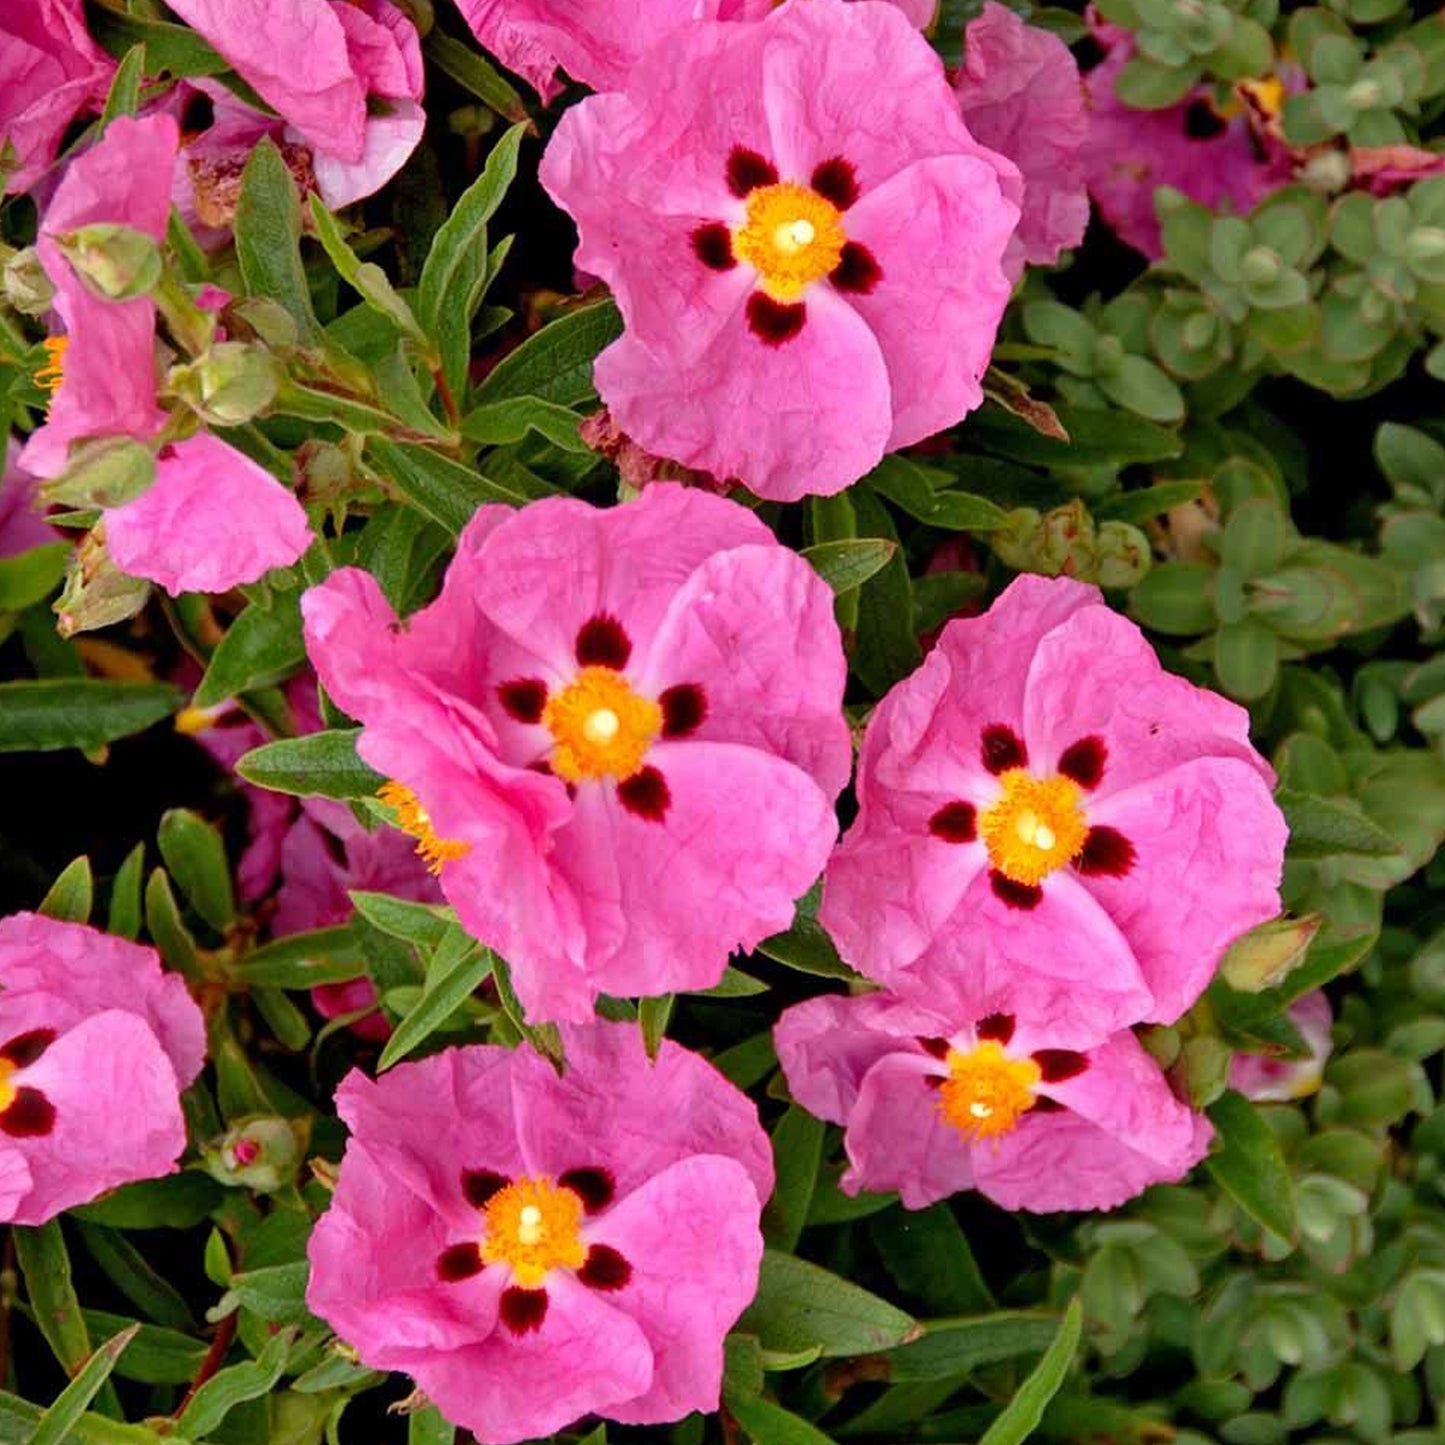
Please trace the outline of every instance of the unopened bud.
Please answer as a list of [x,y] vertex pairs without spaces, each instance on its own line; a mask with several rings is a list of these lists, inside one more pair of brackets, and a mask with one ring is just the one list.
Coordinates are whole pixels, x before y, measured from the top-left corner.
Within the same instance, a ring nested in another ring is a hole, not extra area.
[[55,288],[40,263],[35,247],[26,247],[12,254],[5,263],[3,273],[3,291],[5,299],[13,309],[25,316],[40,317],[50,310]]
[[309,1125],[275,1116],[254,1116],[238,1122],[224,1135],[204,1147],[201,1160],[209,1173],[222,1184],[270,1194],[295,1180],[309,1137]]
[[1216,319],[1209,311],[1201,310],[1192,315],[1182,326],[1180,336],[1183,347],[1189,351],[1202,351],[1209,347],[1215,340],[1217,329]]
[[1140,529],[1131,524],[1111,519],[1099,525],[1096,538],[1097,572],[1095,579],[1100,586],[1107,589],[1127,588],[1136,584],[1149,570],[1151,555],[1148,539]]
[[1348,153],[1332,149],[1317,152],[1306,161],[1300,175],[1301,181],[1310,188],[1330,194],[1334,194],[1344,189],[1351,182],[1352,168]]
[[81,509],[105,509],[119,506],[140,496],[154,483],[156,473],[154,457],[148,448],[130,437],[113,437],[87,443],[74,450],[65,471],[42,486],[42,496],[48,502]]
[[1241,260],[1241,274],[1246,283],[1252,286],[1263,287],[1271,285],[1277,281],[1283,269],[1283,263],[1276,252],[1265,246],[1256,246],[1249,250]]
[[196,362],[172,368],[169,379],[170,387],[207,422],[218,426],[235,426],[247,422],[266,409],[274,399],[280,377],[279,363],[270,353],[258,347],[239,342],[221,342],[213,345]]
[[143,232],[127,226],[104,223],[84,227],[58,238],[58,243],[73,267],[100,295],[112,300],[124,300],[148,294],[161,279],[163,267],[159,248],[153,238]]
[[150,591],[150,583],[122,572],[111,559],[105,547],[103,526],[97,526],[83,538],[69,562],[64,587],[53,608],[57,616],[57,630],[63,638],[107,627],[135,616],[144,607]]

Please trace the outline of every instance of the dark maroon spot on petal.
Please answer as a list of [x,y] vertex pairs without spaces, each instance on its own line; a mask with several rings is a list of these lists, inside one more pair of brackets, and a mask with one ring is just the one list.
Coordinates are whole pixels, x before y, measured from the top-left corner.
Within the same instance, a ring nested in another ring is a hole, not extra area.
[[594,1244],[589,1250],[585,1263],[578,1272],[578,1280],[592,1288],[605,1291],[614,1291],[626,1286],[632,1276],[632,1267],[619,1251],[604,1244]]
[[733,148],[728,157],[726,167],[726,178],[729,189],[737,197],[744,198],[753,190],[763,186],[777,183],[779,177],[775,166],[758,152],[739,146]]
[[1044,1095],[1037,1095],[1030,1111],[1034,1113],[1052,1113],[1065,1111],[1066,1106],[1054,1099]]
[[610,1203],[615,1193],[615,1181],[610,1171],[601,1167],[587,1167],[566,1171],[557,1180],[561,1186],[570,1189],[580,1197],[587,1213],[595,1213],[604,1208]]
[[17,1068],[23,1068],[36,1061],[57,1036],[54,1029],[40,1028],[18,1035],[0,1047],[0,1058],[9,1062]]
[[775,301],[760,291],[755,291],[749,298],[746,309],[748,324],[753,333],[767,346],[781,346],[801,332],[806,319],[806,306],[802,303],[782,303]]
[[1062,1049],[1043,1049],[1036,1052],[1031,1056],[1040,1069],[1042,1082],[1053,1084],[1065,1081],[1082,1073],[1088,1066],[1088,1058],[1084,1053]]
[[857,242],[849,241],[844,244],[838,263],[830,274],[830,279],[836,288],[846,293],[869,294],[875,289],[883,274],[880,266],[868,248]]
[[943,1075],[926,1075],[924,1081],[926,1086],[931,1089],[936,1089],[941,1088],[946,1081]]
[[921,1048],[934,1059],[945,1060],[951,1048],[948,1040],[944,1038],[924,1037],[920,1036],[917,1041]]
[[631,655],[632,644],[620,621],[610,614],[600,613],[583,625],[578,634],[575,647],[576,660],[583,666],[598,665],[619,670],[625,666]]
[[1014,1015],[1005,1013],[995,1013],[987,1016],[979,1021],[975,1029],[976,1036],[981,1040],[992,1040],[1006,1046],[1014,1034],[1016,1022]]
[[1117,829],[1104,825],[1095,825],[1088,830],[1082,850],[1074,862],[1074,867],[1083,875],[1122,878],[1131,871],[1136,860],[1136,851],[1133,844]]
[[1186,112],[1184,128],[1187,136],[1192,139],[1206,140],[1218,137],[1227,127],[1227,122],[1221,118],[1206,100],[1200,99],[1190,104]]
[[491,1198],[508,1184],[507,1178],[493,1171],[481,1170],[463,1170],[461,1178],[462,1191],[467,1203],[478,1209],[484,1208]]
[[44,1094],[35,1088],[19,1087],[11,1104],[0,1115],[0,1130],[12,1137],[21,1138],[47,1136],[54,1127],[56,1112],[54,1107]]
[[707,711],[706,697],[701,687],[695,684],[680,684],[668,688],[660,695],[659,700],[663,716],[662,735],[667,738],[685,737],[696,731],[705,719]]
[[845,210],[855,203],[860,193],[854,166],[842,156],[836,156],[820,163],[815,169],[811,178],[811,187],[840,210]]
[[619,799],[628,810],[637,816],[649,821],[662,821],[670,804],[670,792],[663,776],[655,767],[646,766],[637,773],[619,783],[617,789]]
[[436,1268],[438,1278],[445,1282],[456,1282],[475,1276],[485,1267],[481,1254],[480,1246],[474,1242],[465,1242],[448,1247],[437,1257]]
[[547,687],[543,680],[535,678],[523,678],[502,683],[498,689],[498,696],[504,710],[515,720],[522,723],[533,724],[540,722],[547,700]]
[[943,806],[934,813],[929,822],[929,831],[935,836],[948,843],[961,844],[974,841],[976,834],[976,808],[968,802],[958,801]]
[[1058,773],[1071,779],[1085,789],[1094,789],[1102,779],[1107,755],[1107,747],[1103,740],[1096,736],[1089,736],[1078,741],[1068,747],[1061,756],[1058,763]]
[[984,766],[992,773],[996,775],[1008,770],[1026,766],[1028,761],[1027,748],[1022,740],[1008,725],[994,724],[983,729],[981,745],[981,755]]
[[514,1286],[506,1289],[501,1295],[499,1308],[501,1320],[514,1334],[519,1335],[538,1330],[544,1321],[548,1306],[548,1295],[545,1289],[525,1289]]
[[189,139],[209,129],[215,122],[214,104],[210,97],[196,90],[188,98],[183,106],[180,118],[181,137]]
[[693,231],[691,237],[694,253],[704,266],[714,271],[725,272],[733,268],[737,263],[733,253],[729,228],[723,222],[713,222],[702,225]]
[[1042,901],[1043,891],[1039,886],[1015,882],[997,870],[991,870],[990,875],[990,884],[995,895],[1008,906],[1023,911],[1028,911],[1037,907]]

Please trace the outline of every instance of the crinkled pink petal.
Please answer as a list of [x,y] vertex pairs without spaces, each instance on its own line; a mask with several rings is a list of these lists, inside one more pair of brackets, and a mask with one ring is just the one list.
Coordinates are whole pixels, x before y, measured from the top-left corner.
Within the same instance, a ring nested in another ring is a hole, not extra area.
[[1002,197],[995,166],[973,156],[951,155],[919,161],[864,195],[845,217],[849,238],[866,246],[883,271],[874,291],[847,297],[877,338],[888,373],[894,416],[887,447],[891,450],[919,441],[957,422],[982,403],[981,379],[989,364],[998,325],[1012,289],[1002,259],[1017,224],[1018,208]]
[[665,1039],[654,1062],[648,1060],[638,1027],[629,1024],[598,1022],[584,1026],[563,1026],[562,1034],[568,1069],[560,1078],[550,1064],[532,1051],[518,1051],[512,1073],[517,1136],[527,1169],[556,1177],[573,1168],[603,1168],[611,1174],[619,1202],[680,1161],[698,1155],[719,1155],[738,1162],[753,1182],[758,1209],[773,1191],[772,1148],[758,1121],[756,1106],[703,1058]]
[[0,1148],[0,1221],[13,1222],[16,1210],[20,1207],[33,1185],[33,1179],[23,1153],[14,1143],[7,1140]]
[[47,524],[35,507],[39,480],[25,471],[18,463],[19,445],[12,436],[6,440],[3,465],[0,469],[0,558],[16,556],[39,546],[63,540],[62,534]]
[[342,160],[329,153],[317,150],[312,155],[312,168],[321,197],[331,210],[338,211],[372,195],[393,178],[416,148],[425,129],[426,115],[421,105],[411,99],[381,100],[384,111],[374,114],[368,112],[362,155],[357,161]]
[[56,921],[35,913],[17,913],[0,921],[0,998],[7,1009],[31,993],[65,1001],[65,1027],[88,1014],[120,1008],[138,1014],[160,1041],[183,1088],[189,1086],[200,1072],[206,1053],[205,1026],[200,1012],[179,975],[163,972],[157,951],[80,924]]
[[12,1215],[13,1223],[35,1226],[120,1184],[171,1174],[187,1142],[176,1072],[150,1025],[135,1013],[117,1009],[94,1013],[61,1033],[36,1062],[11,1076],[17,1086],[39,1089],[56,1111],[52,1132],[25,1140],[22,1149],[33,1180],[30,1189]]
[[269,569],[294,563],[313,541],[305,512],[293,494],[250,458],[210,434],[201,434],[163,448],[157,460],[155,481],[139,498],[103,513],[108,552],[120,570],[156,583],[173,595],[189,592],[218,592],[260,579]]
[[1090,212],[1081,153],[1090,126],[1078,66],[1067,46],[1056,35],[1026,23],[1007,6],[988,0],[981,14],[967,25],[965,61],[955,83],[963,118],[977,141],[1013,161],[1024,177],[1022,215],[1004,263],[1011,278],[1016,278],[1025,263],[1049,264],[1082,240]]
[[764,1244],[758,1223],[759,1200],[747,1171],[731,1158],[704,1155],[682,1160],[654,1176],[604,1216],[588,1236],[617,1250],[632,1268],[629,1283],[610,1300],[635,1320],[654,1352],[651,1386],[637,1397],[609,1407],[608,1416],[625,1424],[659,1424],[678,1420],[693,1411],[712,1412],[719,1406],[726,1334],[755,1294]]
[[1060,1112],[1026,1114],[1014,1132],[975,1147],[973,1158],[978,1189],[1003,1207],[1037,1212],[1115,1208],[1152,1184],[1178,1181],[1204,1156],[1213,1133],[1210,1123],[1174,1097],[1161,1071],[1132,1035],[1124,1031],[1089,1052],[1089,1066],[1075,1078],[1040,1089],[1066,1107]]
[[1306,1097],[1319,1088],[1325,1065],[1331,1052],[1333,1015],[1330,1003],[1323,990],[1316,990],[1303,996],[1289,1007],[1288,1016],[1309,1047],[1309,1057],[1302,1059],[1277,1059],[1262,1055],[1237,1054],[1232,1062],[1229,1075],[1229,1086],[1255,1102],[1291,1101]]
[[509,0],[458,0],[458,7],[477,41],[507,68],[529,83],[538,93],[544,104],[549,102],[564,88],[556,75],[557,61],[545,39],[535,34],[529,26],[511,17]]
[[844,1192],[897,1192],[906,1208],[920,1209],[959,1191],[973,1187],[977,1151],[971,1149],[960,1132],[945,1122],[938,1108],[938,1094],[928,1083],[930,1061],[919,1050],[899,1050],[877,1061],[864,1077],[844,1140],[850,1165],[841,1182]]

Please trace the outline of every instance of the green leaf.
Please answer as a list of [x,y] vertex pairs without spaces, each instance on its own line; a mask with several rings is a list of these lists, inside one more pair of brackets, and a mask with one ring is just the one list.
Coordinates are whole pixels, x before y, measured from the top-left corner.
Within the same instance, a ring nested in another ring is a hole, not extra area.
[[346,925],[287,936],[246,954],[236,967],[235,975],[249,986],[288,989],[307,989],[322,984],[348,981],[366,975],[366,964],[352,929]]
[[238,260],[247,296],[273,299],[290,315],[303,345],[318,346],[323,337],[315,316],[300,251],[301,213],[296,184],[274,142],[265,137],[254,147],[244,168],[233,228]]
[[764,1211],[762,1228],[765,1240],[772,1249],[787,1252],[795,1248],[806,1223],[821,1163],[825,1124],[794,1103],[789,1107],[773,1130],[772,1141],[776,1180],[774,1191]]
[[1289,852],[1293,858],[1326,858],[1341,854],[1359,854],[1368,857],[1391,857],[1402,851],[1395,839],[1367,816],[1354,801],[1325,798],[1286,788],[1277,792],[1277,800],[1290,827]]
[[655,1060],[665,1036],[675,1006],[675,996],[670,993],[641,999],[638,1004],[638,1019],[642,1031],[646,1053],[650,1060]]
[[1294,1183],[1276,1137],[1257,1109],[1238,1093],[1229,1089],[1206,1110],[1217,1131],[1217,1144],[1223,1145],[1207,1157],[1205,1165],[1211,1176],[1245,1212],[1264,1227],[1283,1239],[1293,1240],[1296,1233],[1296,1208]]
[[499,957],[494,957],[493,970],[493,984],[503,1012],[516,1033],[553,1064],[560,1074],[565,1066],[565,1057],[560,1035],[556,1026],[551,1024],[531,1024],[527,1020],[512,983],[510,967]]
[[[64,1445],[168,1445],[156,1432],[142,1426],[125,1424],[96,1414],[84,1414],[73,1425]],[[42,1413],[40,1408],[17,1396],[0,1391],[0,1441],[27,1442],[39,1423]]]
[[[879,697],[918,666],[923,656],[913,629],[914,608],[911,583],[904,554],[901,549],[860,589],[857,633],[851,660],[852,670],[874,696]],[[897,532],[886,508],[869,488],[855,487],[849,493],[857,514],[860,533],[867,536],[897,541]]]
[[477,408],[464,419],[461,430],[466,438],[488,446],[511,445],[523,441],[530,432],[534,431],[563,450],[576,455],[591,455],[591,450],[582,439],[579,431],[580,419],[572,409],[535,397],[528,396],[512,398]]
[[139,109],[142,83],[146,72],[146,50],[144,42],[139,42],[128,50],[115,72],[97,128],[97,136],[103,135],[112,120],[120,116],[135,116]]
[[1142,625],[1167,636],[1194,636],[1211,630],[1216,624],[1213,596],[1214,569],[1202,563],[1165,562],[1154,566],[1135,587],[1130,596],[1130,612]]
[[91,1353],[91,1345],[71,1278],[71,1266],[59,1220],[54,1219],[43,1225],[34,1227],[15,1226],[13,1232],[18,1260],[37,1325],[57,1359],[68,1375],[74,1376]]
[[219,75],[229,70],[229,64],[196,32],[184,26],[120,13],[108,7],[94,6],[86,17],[93,37],[113,56],[125,59],[137,45],[144,45],[146,67],[153,76],[164,71],[176,77],[193,78]]
[[419,320],[426,335],[437,341],[444,377],[457,395],[464,386],[471,348],[471,322],[482,299],[488,273],[487,226],[515,177],[519,150],[527,125],[519,123],[503,134],[489,154],[482,173],[461,196],[448,219],[437,232],[421,273],[417,299]]
[[235,913],[229,866],[224,845],[218,832],[197,815],[185,809],[172,809],[163,814],[158,831],[158,844],[165,864],[195,911],[218,932],[224,933],[234,920]]
[[144,730],[177,710],[182,697],[178,689],[166,684],[125,682],[90,678],[66,678],[36,681],[26,680],[0,683],[0,752],[51,751],[72,748],[90,752],[118,739]]
[[435,949],[455,925],[455,919],[450,912],[437,906],[401,899],[387,894],[362,890],[350,890],[349,896],[359,912],[373,925],[389,935],[428,950]]
[[1061,1387],[1078,1349],[1082,1328],[1082,1306],[1076,1297],[1070,1304],[1056,1337],[1041,1360],[1008,1404],[980,1439],[979,1445],[1021,1445],[1030,1438],[1042,1419],[1045,1408]]
[[68,543],[58,541],[39,545],[17,555],[0,558],[0,612],[20,612],[49,596],[62,579],[72,550]]
[[142,919],[142,902],[141,895],[145,858],[145,843],[137,843],[118,869],[112,884],[107,925],[107,932],[135,941],[139,935]]
[[1162,65],[1143,56],[1135,56],[1126,63],[1115,81],[1115,95],[1128,107],[1148,111],[1163,110],[1178,103],[1192,88],[1197,78],[1197,69],[1190,66],[1176,68]]
[[756,1335],[766,1351],[789,1353],[817,1348],[824,1358],[873,1353],[899,1345],[917,1336],[918,1326],[912,1318],[884,1300],[831,1273],[794,1256],[767,1249],[763,1259],[757,1296],[736,1326],[741,1331]]
[[121,1378],[150,1385],[185,1385],[191,1381],[203,1363],[207,1352],[206,1343],[178,1331],[138,1323],[125,1317],[86,1309],[85,1318],[88,1329],[94,1338],[102,1342],[113,1339],[124,1331],[135,1332],[131,1345],[114,1372]]
[[1144,357],[1133,355],[1126,355],[1120,359],[1117,370],[1096,377],[1095,382],[1108,398],[1120,406],[1152,421],[1163,423],[1179,422],[1186,412],[1184,398],[1176,383],[1162,370]]
[[1092,511],[1098,521],[1115,520],[1138,524],[1163,514],[1177,507],[1184,506],[1198,498],[1202,490],[1202,482],[1185,480],[1165,482],[1128,491],[1117,492],[1092,504]]
[[458,537],[480,505],[498,502],[513,506],[522,506],[531,499],[427,448],[373,437],[367,445],[368,456],[393,485],[423,512]]
[[1220,554],[1225,564],[1237,570],[1242,577],[1251,578],[1270,572],[1281,564],[1290,541],[1289,519],[1281,506],[1266,498],[1251,498],[1240,503],[1231,512],[1220,539]]
[[200,981],[201,971],[195,941],[185,925],[164,868],[156,867],[147,881],[144,898],[147,931],[166,963],[193,981]]
[[452,924],[429,964],[421,998],[399,1023],[386,1044],[378,1061],[378,1071],[385,1071],[420,1046],[492,974],[495,956]]
[[386,780],[360,760],[354,747],[360,730],[329,730],[270,743],[248,752],[236,763],[236,771],[248,781],[271,790],[303,797],[316,796],[345,800],[374,797]]
[[948,475],[924,467],[899,454],[884,459],[863,481],[866,485],[916,519],[945,530],[977,532],[996,530],[1005,524],[1007,514],[1004,509],[984,498],[947,489]]
[[1183,443],[1176,432],[1127,413],[1060,406],[1056,412],[1070,440],[1061,441],[1041,433],[998,407],[986,406],[967,420],[964,433],[969,443],[1026,464],[1061,469],[1113,466],[1169,460],[1183,452]]
[[564,406],[576,406],[593,396],[592,367],[596,356],[622,333],[622,321],[616,306],[611,301],[579,308],[552,321],[504,358],[471,395],[473,408],[515,397],[532,396]]
[[123,1232],[92,1222],[77,1219],[76,1224],[87,1250],[110,1279],[132,1303],[149,1318],[173,1331],[185,1332],[195,1328],[195,1320],[183,1298],[146,1260]]
[[95,1351],[49,1408],[45,1410],[34,1433],[30,1438],[29,1445],[64,1445],[73,1438],[74,1428],[90,1403],[108,1380],[117,1362],[141,1327],[136,1324],[116,1335]]
[[302,1261],[260,1268],[233,1274],[227,1293],[207,1317],[215,1322],[241,1307],[250,1311],[264,1321],[277,1324],[306,1324],[311,1318],[305,1304],[305,1295],[310,1266]]
[[217,1429],[236,1406],[269,1393],[281,1377],[295,1332],[283,1330],[270,1339],[257,1359],[222,1369],[197,1389],[176,1423],[179,1434],[199,1439]]
[[100,1199],[71,1211],[76,1217],[120,1230],[145,1229],[184,1229],[192,1227],[208,1216],[226,1196],[223,1188],[208,1176],[196,1171],[185,1171],[163,1179],[137,1182],[112,1191]]
[[799,902],[792,927],[787,932],[774,935],[758,944],[755,951],[786,966],[817,977],[851,979],[857,976],[840,958],[830,936],[816,918],[819,894],[816,889]]
[[412,1413],[408,1418],[408,1430],[407,1445],[454,1445],[456,1428],[444,1419],[433,1405]]
[[1276,986],[1303,962],[1322,924],[1321,914],[1313,913],[1300,918],[1280,917],[1257,926],[1231,944],[1219,964],[1219,976],[1232,988],[1248,992],[1256,992]]
[[754,1397],[729,1397],[726,1402],[728,1409],[747,1436],[759,1445],[834,1445],[830,1438],[805,1419],[759,1395]]
[[447,75],[490,108],[508,120],[524,122],[527,118],[526,106],[521,96],[490,63],[487,59],[468,46],[448,36],[438,27],[432,29],[423,42],[424,55]]
[[335,219],[317,194],[313,193],[307,198],[317,237],[340,275],[372,309],[389,320],[404,335],[425,349],[428,345],[427,335],[407,304],[397,292],[381,267],[361,260],[348,244]]
[[885,566],[898,550],[898,542],[889,539],[873,538],[818,543],[802,550],[801,554],[838,596],[856,589]]
[[204,676],[194,695],[194,705],[200,708],[214,707],[233,697],[283,681],[306,660],[299,603],[300,589],[272,596],[269,606],[253,601],[231,623],[212,654]]
[[1056,1316],[1018,1311],[1004,1311],[970,1318],[930,1320],[925,1323],[923,1337],[886,1353],[890,1379],[896,1382],[914,1382],[945,1378],[1006,1360],[1044,1352],[1059,1333],[1059,1321]]
[[946,1202],[919,1211],[890,1208],[874,1217],[868,1229],[885,1265],[906,1296],[919,1298],[929,1310],[942,1315],[971,1314],[994,1309],[996,1303],[980,1272],[967,1237]]
[[83,855],[73,860],[56,879],[40,904],[37,911],[52,919],[82,923],[89,923],[93,905],[93,878],[89,858]]
[[1247,617],[1221,626],[1214,639],[1214,662],[1221,686],[1230,695],[1245,701],[1257,700],[1267,695],[1273,687],[1278,675],[1280,648],[1278,637],[1268,625],[1257,618]]

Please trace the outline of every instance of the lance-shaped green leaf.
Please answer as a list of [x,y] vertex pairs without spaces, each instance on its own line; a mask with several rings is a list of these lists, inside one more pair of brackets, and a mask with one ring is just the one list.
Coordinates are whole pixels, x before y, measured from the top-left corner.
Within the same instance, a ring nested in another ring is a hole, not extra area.
[[177,1421],[177,1431],[190,1438],[201,1439],[219,1427],[236,1406],[265,1395],[274,1387],[281,1376],[295,1331],[287,1330],[273,1335],[257,1359],[222,1369],[196,1391]]
[[898,542],[883,538],[859,538],[818,543],[803,550],[801,554],[839,597],[856,589],[887,565],[898,550]]
[[373,309],[393,323],[400,332],[426,351],[429,339],[411,309],[395,289],[381,267],[361,260],[348,243],[335,219],[318,196],[313,193],[309,198],[309,205],[317,236],[339,274]]
[[494,955],[464,933],[457,924],[449,924],[428,965],[426,980],[420,999],[395,1028],[378,1061],[378,1070],[385,1070],[406,1057],[434,1033],[493,971]]
[[107,1382],[119,1359],[141,1328],[136,1324],[116,1335],[95,1351],[41,1418],[34,1433],[29,1438],[29,1445],[64,1445],[73,1438],[73,1431],[87,1407]]
[[90,920],[93,903],[93,879],[89,858],[82,855],[71,862],[56,879],[38,907],[38,911],[48,917],[63,921],[86,923]]
[[385,780],[357,757],[355,743],[360,730],[329,730],[296,738],[279,740],[248,752],[236,763],[236,771],[248,781],[271,790],[299,796],[316,796],[345,800],[374,797]]
[[1082,1330],[1082,1306],[1076,1297],[1071,1303],[1056,1337],[1039,1363],[1005,1408],[981,1438],[978,1445],[1021,1445],[1033,1435],[1049,1402],[1059,1391],[1077,1352]]
[[295,325],[300,342],[307,346],[318,346],[323,338],[314,312],[300,251],[301,213],[296,184],[280,152],[269,138],[263,138],[253,149],[243,172],[233,228],[238,260],[248,296],[269,298],[283,307]]
[[592,370],[595,357],[622,333],[622,319],[615,305],[611,301],[574,310],[549,323],[508,355],[486,376],[471,396],[472,405],[479,407],[514,397],[532,396],[564,406],[578,405],[593,395]]
[[224,933],[234,920],[234,900],[225,848],[218,832],[197,815],[185,809],[172,809],[163,814],[158,831],[158,845],[167,867],[193,908],[213,928]]
[[1213,1179],[1258,1223],[1283,1239],[1293,1239],[1296,1231],[1296,1206],[1294,1182],[1281,1152],[1280,1145],[1269,1125],[1243,1096],[1230,1089],[1212,1104],[1207,1111],[1217,1131],[1217,1146],[1204,1162]]
[[74,1375],[90,1354],[91,1344],[72,1281],[70,1262],[59,1220],[52,1220],[42,1226],[13,1228],[17,1257],[37,1326],[67,1374]]
[[118,739],[142,731],[177,710],[181,700],[180,690],[166,684],[136,683],[90,678],[61,678],[0,683],[0,752],[49,751],[74,748],[90,752]]
[[267,606],[254,601],[233,620],[210,657],[205,675],[195,693],[194,704],[200,708],[213,707],[242,693],[280,682],[294,672],[305,659],[298,589],[273,595]]

